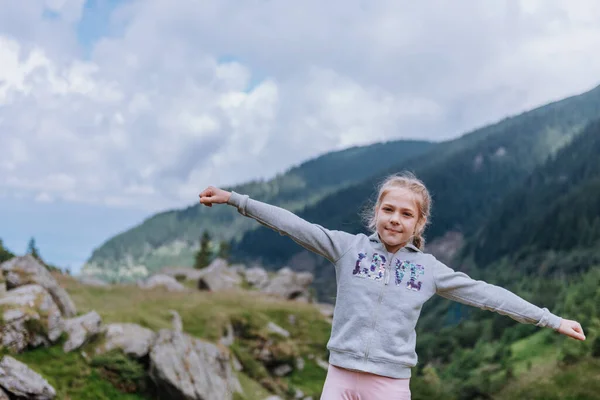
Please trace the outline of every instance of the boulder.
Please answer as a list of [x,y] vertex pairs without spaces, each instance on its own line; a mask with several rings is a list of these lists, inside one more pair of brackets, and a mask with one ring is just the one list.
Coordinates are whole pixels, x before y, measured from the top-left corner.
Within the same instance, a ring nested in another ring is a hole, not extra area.
[[21,362],[9,356],[4,356],[0,362],[0,386],[12,396],[22,398],[36,400],[42,400],[53,399],[56,395],[55,389],[40,375]]
[[215,345],[190,336],[185,333],[162,329],[158,332],[158,336],[150,352],[150,375],[161,393],[161,398],[202,400],[213,399],[231,400],[235,391],[241,392],[241,387],[234,375],[229,360],[229,356]]
[[60,336],[63,331],[63,321],[60,310],[48,292],[41,285],[27,285],[8,291],[0,300],[0,314],[3,322],[0,326],[0,347],[4,347],[17,352],[23,351],[26,347],[34,347],[55,342]]
[[9,398],[7,393],[0,387],[0,400],[10,400],[10,398]]
[[64,327],[69,336],[67,341],[63,344],[63,349],[66,353],[79,348],[87,341],[96,335],[101,332],[101,318],[96,311],[92,311],[82,316],[70,319],[64,321]]
[[1,264],[0,267],[6,281],[6,288],[9,290],[22,286],[30,284],[36,284],[41,286],[49,292],[62,313],[64,317],[73,317],[77,314],[75,305],[67,293],[56,281],[50,272],[37,259],[30,255],[25,256],[15,257]]
[[253,287],[259,289],[263,289],[267,286],[269,282],[269,278],[268,274],[265,269],[258,267],[253,267],[244,271],[245,278],[248,283]]
[[310,296],[308,292],[310,286],[314,278],[311,273],[305,272],[296,273],[288,267],[281,268],[276,275],[262,291],[267,294],[291,300],[302,299],[308,299]]
[[200,290],[219,291],[231,290],[240,287],[242,280],[241,276],[236,271],[229,268],[225,260],[217,258],[207,267],[203,271],[202,275],[198,281],[198,287]]
[[185,291],[185,287],[174,278],[167,275],[157,274],[150,277],[145,281],[138,283],[138,286],[143,289],[154,289],[158,287],[162,287],[169,291],[175,291],[173,292],[181,291]]
[[129,356],[136,358],[142,358],[147,355],[156,337],[156,333],[149,329],[133,323],[115,323],[104,326],[102,332],[105,338],[100,345],[95,349],[97,355],[115,349],[119,349]]

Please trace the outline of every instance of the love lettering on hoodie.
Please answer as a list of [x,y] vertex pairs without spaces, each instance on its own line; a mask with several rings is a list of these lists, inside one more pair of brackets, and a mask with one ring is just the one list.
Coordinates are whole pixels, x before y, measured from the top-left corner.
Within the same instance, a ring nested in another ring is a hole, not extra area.
[[[397,286],[404,286],[408,289],[415,291],[420,291],[422,283],[419,279],[420,275],[424,275],[425,271],[424,267],[419,264],[415,264],[405,260],[398,259],[395,263],[394,270],[395,282]],[[377,281],[384,279],[385,265],[387,261],[386,256],[378,253],[373,253],[370,264],[363,262],[367,257],[367,253],[359,252],[352,274],[357,277],[371,279]],[[401,285],[405,275],[409,275],[405,285]]]

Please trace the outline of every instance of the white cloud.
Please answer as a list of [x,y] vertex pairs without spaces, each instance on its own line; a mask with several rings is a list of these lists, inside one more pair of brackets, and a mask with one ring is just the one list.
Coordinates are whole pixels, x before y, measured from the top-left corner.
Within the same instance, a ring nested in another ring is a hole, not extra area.
[[[468,1],[457,4],[436,0],[408,4],[391,0],[367,1],[349,0],[289,2],[275,1],[170,1],[163,0],[129,1],[115,11],[109,28],[117,27],[119,31],[109,32],[95,44],[88,59],[80,58],[75,25],[81,18],[84,0],[51,0],[17,3],[0,0],[0,147],[6,150],[0,164],[0,192],[46,201],[63,200],[145,208],[152,210],[194,203],[198,191],[208,184],[229,184],[272,175],[300,161],[329,150],[396,138],[447,139],[474,127],[592,87],[600,78],[600,7],[593,1],[513,1],[486,3]],[[50,21],[43,17],[45,9],[59,16]]]

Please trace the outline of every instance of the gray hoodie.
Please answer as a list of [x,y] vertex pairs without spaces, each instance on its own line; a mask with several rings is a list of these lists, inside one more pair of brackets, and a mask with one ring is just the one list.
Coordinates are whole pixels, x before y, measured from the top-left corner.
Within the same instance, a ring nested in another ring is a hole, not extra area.
[[410,244],[394,253],[388,252],[376,233],[369,236],[362,234],[350,234],[342,231],[330,230],[307,221],[284,209],[251,199],[247,196],[232,192],[229,203],[237,208],[242,215],[250,217],[264,225],[290,237],[303,247],[324,257],[334,264],[336,273],[337,293],[331,336],[327,345],[330,355],[329,361],[332,365],[394,378],[407,378],[411,376],[411,370],[417,363],[415,326],[419,317],[423,304],[435,294],[465,304],[506,315],[520,322],[558,329],[562,319],[543,308],[539,308],[507,290],[472,278],[461,272],[454,271],[431,255],[424,253]]

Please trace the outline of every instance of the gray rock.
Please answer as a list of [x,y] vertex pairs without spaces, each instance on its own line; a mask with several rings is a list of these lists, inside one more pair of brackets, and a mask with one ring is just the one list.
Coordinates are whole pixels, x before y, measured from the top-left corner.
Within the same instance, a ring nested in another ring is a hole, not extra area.
[[297,357],[296,360],[296,369],[301,371],[303,370],[305,366],[305,362],[303,358],[301,357]]
[[53,399],[56,395],[54,388],[40,375],[19,361],[9,356],[4,356],[0,362],[0,385],[9,393],[14,396],[35,400],[42,400]]
[[9,398],[7,393],[0,387],[0,400],[10,400],[10,398]]
[[305,300],[310,298],[308,291],[313,279],[313,275],[307,272],[296,273],[288,267],[281,268],[277,274],[262,291],[267,294],[291,300]]
[[229,347],[234,343],[235,339],[234,332],[233,328],[231,324],[228,324],[226,328],[226,332],[225,336],[222,337],[219,342],[225,347]]
[[239,274],[244,274],[246,267],[244,264],[235,264],[229,266],[230,270],[231,270]]
[[191,337],[184,333],[163,329],[158,332],[158,336],[150,352],[150,375],[158,387],[164,398],[203,400],[212,399],[231,400],[234,391],[241,391],[241,387],[231,368],[228,354],[223,353],[216,345]]
[[136,358],[141,358],[147,355],[156,337],[156,333],[149,329],[133,323],[114,323],[104,326],[103,332],[104,338],[104,342],[95,349],[97,355],[115,349],[119,349],[129,356]]
[[285,376],[289,374],[293,371],[293,369],[290,365],[286,364],[282,364],[272,369],[273,374],[279,377],[281,377]]
[[217,257],[209,266],[205,268],[201,277],[198,282],[198,286],[199,290],[220,291],[232,290],[240,287],[242,280],[241,276],[235,271],[229,268],[225,260],[218,258]]
[[290,333],[286,330],[283,328],[272,322],[269,322],[267,326],[268,331],[287,338],[290,337]]
[[264,289],[268,285],[269,281],[268,273],[262,268],[258,267],[253,267],[248,269],[244,271],[245,278],[248,283],[254,287],[258,289]]
[[296,316],[292,314],[288,315],[288,321],[290,324],[291,325],[296,325]]
[[326,361],[320,358],[317,358],[316,360],[316,364],[320,367],[325,370],[328,370],[329,366],[329,363]]
[[67,341],[63,344],[63,349],[65,352],[69,352],[79,348],[90,339],[101,332],[101,318],[96,311],[92,311],[84,315],[64,321],[64,327],[69,336]]
[[41,286],[49,292],[62,313],[64,317],[74,317],[76,314],[76,307],[69,295],[56,281],[50,272],[36,259],[30,255],[15,257],[1,264],[0,268],[6,280],[6,286],[8,290],[30,284],[36,284]]
[[0,310],[3,322],[0,326],[0,346],[18,352],[22,351],[29,346],[34,347],[44,344],[46,345],[55,342],[60,336],[63,331],[63,321],[60,310],[50,295],[41,285],[26,285],[9,291],[0,299]]
[[264,399],[265,400],[283,400],[280,396],[274,395],[272,396],[270,396]]
[[143,289],[154,289],[160,287],[164,288],[168,291],[178,292],[185,291],[185,287],[174,278],[170,276],[166,275],[157,274],[150,277],[145,281],[138,283],[138,286]]
[[174,331],[178,332],[182,332],[183,330],[183,325],[182,320],[178,312],[174,310],[169,310],[169,311],[172,316],[172,326]]
[[295,398],[298,399],[302,399],[304,397],[304,393],[299,389],[296,389],[295,392]]
[[237,358],[233,355],[231,357],[232,367],[233,367],[235,371],[239,372],[243,370],[243,366]]

